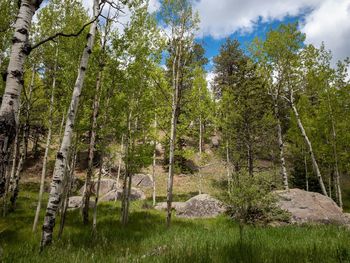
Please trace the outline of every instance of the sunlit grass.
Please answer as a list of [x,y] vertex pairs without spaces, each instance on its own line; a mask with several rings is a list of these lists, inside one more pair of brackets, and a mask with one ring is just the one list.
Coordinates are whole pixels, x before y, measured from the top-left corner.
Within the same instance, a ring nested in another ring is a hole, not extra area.
[[34,214],[36,193],[28,190],[21,193],[17,210],[9,214],[7,218],[0,220],[0,243],[3,262],[150,262],[297,262],[350,262],[350,232],[341,227],[331,226],[305,226],[301,227],[289,226],[279,228],[246,226],[240,231],[239,225],[223,215],[217,219],[190,220],[174,218],[171,228],[167,229],[165,225],[165,217],[164,213],[148,209],[142,209],[142,202],[133,203],[128,226],[124,227],[119,223],[120,205],[113,202],[101,204],[98,210],[98,234],[92,235],[91,226],[82,226],[79,211],[71,211],[68,216],[67,223],[62,240],[57,240],[56,235],[54,244],[39,255],[40,230],[33,236],[31,229]]

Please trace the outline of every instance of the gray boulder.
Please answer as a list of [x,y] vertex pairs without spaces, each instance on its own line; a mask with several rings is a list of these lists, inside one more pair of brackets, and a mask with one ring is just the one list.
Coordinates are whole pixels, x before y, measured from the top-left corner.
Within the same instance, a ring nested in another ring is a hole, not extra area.
[[[102,196],[113,190],[117,189],[118,188],[116,180],[108,178],[101,178],[100,184],[99,195],[100,196]],[[92,182],[92,192],[95,196],[96,195],[97,189],[97,180],[96,180]],[[79,191],[80,194],[83,195],[85,186],[82,186],[82,187]]]
[[176,214],[178,217],[189,218],[208,218],[215,217],[223,213],[225,213],[226,209],[225,205],[220,201],[214,198],[207,194],[202,194],[193,197],[187,201],[176,210]]
[[153,185],[153,181],[151,177],[151,175],[147,174],[134,174],[132,177],[132,185],[136,187],[138,187],[151,188]]
[[[73,197],[69,197],[68,205],[68,209],[76,209],[82,207],[82,196],[71,196]],[[89,206],[92,207],[93,207],[95,203],[94,201],[90,199]]]
[[[121,200],[123,195],[123,190],[121,189],[114,189],[104,195],[100,198],[98,199],[101,201],[110,201]],[[144,192],[139,189],[135,188],[131,188],[130,200],[132,201],[139,200],[145,200],[146,198]]]
[[291,223],[301,224],[306,223],[333,224],[348,224],[350,220],[342,211],[332,199],[321,194],[313,192],[308,192],[303,190],[297,189],[290,189],[288,192],[287,190],[281,191],[276,191],[278,199],[277,205],[282,209],[290,213],[291,215]]
[[[167,203],[165,202],[159,202],[161,203],[156,203],[158,204],[154,207],[156,210],[163,211],[167,210]],[[185,206],[185,202],[172,202],[172,209],[177,210],[181,209]]]

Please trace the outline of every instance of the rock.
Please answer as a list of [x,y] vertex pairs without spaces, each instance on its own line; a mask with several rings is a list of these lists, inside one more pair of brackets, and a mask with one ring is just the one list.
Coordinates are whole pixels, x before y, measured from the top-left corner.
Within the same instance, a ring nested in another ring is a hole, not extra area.
[[[172,209],[177,210],[183,208],[185,206],[185,202],[172,202]],[[163,211],[161,210],[167,210],[167,203],[165,202],[159,202],[161,203],[157,203],[157,204],[154,208],[157,210]]]
[[[73,209],[80,208],[82,205],[82,196],[71,196],[73,197],[69,197],[68,205],[68,209]],[[90,208],[94,206],[95,202],[92,200],[90,200],[89,204]]]
[[[121,189],[114,189],[102,196],[99,200],[102,201],[110,201],[121,200],[123,195],[123,190]],[[130,200],[132,201],[139,200],[145,200],[146,198],[144,192],[139,189],[135,188],[131,188]]]
[[153,185],[153,181],[151,177],[151,175],[145,174],[134,174],[132,177],[132,185],[136,187],[140,187],[151,188]]
[[212,197],[207,194],[202,194],[193,197],[184,203],[186,204],[177,208],[176,214],[178,217],[191,218],[206,218],[215,217],[225,212],[226,208],[222,202]]
[[303,224],[304,223],[314,223],[329,224],[333,223],[338,224],[346,224],[350,222],[350,220],[342,211],[332,199],[321,194],[313,192],[308,192],[303,190],[297,189],[291,189],[288,191],[275,191],[278,197],[277,205],[282,209],[288,211],[291,215],[291,223]]
[[[117,189],[117,181],[113,179],[106,178],[102,178],[100,182],[99,196],[102,196],[113,190]],[[97,190],[97,180],[96,180],[92,182],[93,185],[92,190],[94,195],[96,194]],[[79,191],[79,192],[82,196],[84,192],[84,187],[83,185]]]
[[220,144],[220,141],[219,136],[215,135],[216,136],[212,136],[211,139],[211,143],[213,148],[218,148]]

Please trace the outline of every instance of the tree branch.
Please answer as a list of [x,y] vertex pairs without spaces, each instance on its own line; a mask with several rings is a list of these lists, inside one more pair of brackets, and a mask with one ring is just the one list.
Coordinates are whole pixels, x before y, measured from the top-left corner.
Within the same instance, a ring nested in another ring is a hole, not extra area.
[[60,32],[53,35],[31,46],[29,50],[29,53],[33,50],[44,44],[49,41],[54,41],[57,37],[61,36],[62,37],[76,37],[80,35],[84,30],[85,28],[96,21],[99,17],[100,16],[104,6],[104,2],[101,9],[101,7],[98,15],[93,19],[87,23],[83,25],[81,29],[77,32],[73,33],[68,33]]

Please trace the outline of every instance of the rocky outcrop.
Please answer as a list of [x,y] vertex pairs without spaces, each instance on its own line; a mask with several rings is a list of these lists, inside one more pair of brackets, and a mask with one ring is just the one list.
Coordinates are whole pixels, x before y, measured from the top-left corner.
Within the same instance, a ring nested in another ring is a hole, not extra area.
[[288,191],[277,191],[275,192],[278,198],[277,205],[282,209],[290,213],[291,215],[291,223],[304,224],[302,223],[337,224],[349,224],[350,220],[342,211],[332,199],[321,194],[313,192],[308,192],[303,190],[297,189],[291,189]]
[[151,175],[145,174],[134,174],[132,177],[132,185],[136,187],[138,187],[151,188],[153,185],[153,181],[151,177]]
[[[123,195],[123,190],[121,189],[115,189],[111,191],[102,196],[99,200],[102,201],[110,201],[121,200]],[[145,200],[146,198],[146,197],[143,191],[139,189],[135,188],[132,188],[131,190],[130,199],[131,201],[140,200]]]
[[[108,178],[102,178],[100,182],[99,196],[102,196],[113,190],[115,190],[118,188],[116,180]],[[95,195],[96,195],[97,189],[97,180],[96,180],[92,182],[93,186],[92,187],[92,194]],[[80,194],[83,195],[85,186],[82,186],[80,190],[79,191]]]
[[[176,211],[181,209],[185,206],[185,202],[172,202],[172,209],[176,210]],[[161,202],[159,203],[154,207],[156,210],[163,211],[167,210],[167,202]]]
[[[69,197],[68,205],[68,209],[76,209],[81,207],[82,205],[82,196],[71,196],[73,197]],[[95,202],[92,200],[90,200],[89,204],[90,208],[94,206]]]

